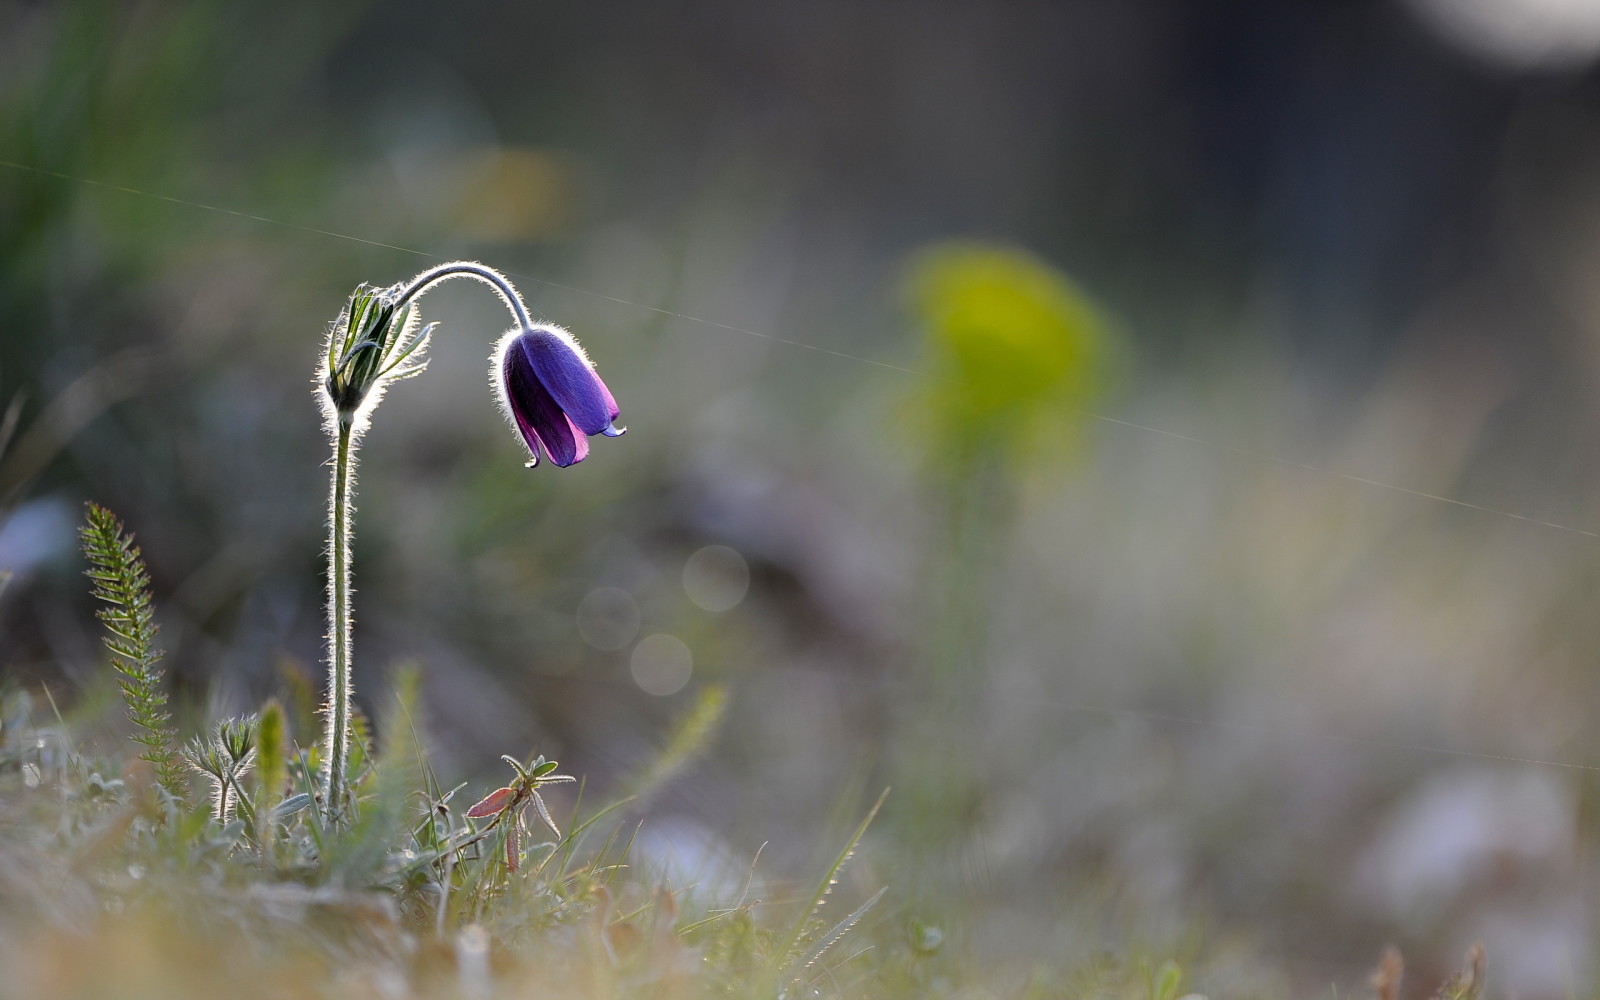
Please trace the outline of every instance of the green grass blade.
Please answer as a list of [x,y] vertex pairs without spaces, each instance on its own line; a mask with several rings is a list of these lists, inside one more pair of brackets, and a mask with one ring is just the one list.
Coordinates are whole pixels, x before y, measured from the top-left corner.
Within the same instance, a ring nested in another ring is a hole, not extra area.
[[794,979],[785,973],[794,967],[793,962],[809,920],[820,908],[836,881],[839,872],[853,855],[890,792],[886,787],[867,813],[814,890],[806,906],[802,909],[782,947],[772,953],[772,971],[780,990]]

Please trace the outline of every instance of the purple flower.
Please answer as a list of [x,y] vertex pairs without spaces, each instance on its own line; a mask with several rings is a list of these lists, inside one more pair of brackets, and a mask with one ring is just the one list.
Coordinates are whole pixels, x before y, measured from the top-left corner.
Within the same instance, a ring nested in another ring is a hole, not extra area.
[[560,468],[575,464],[588,456],[588,435],[620,436],[625,431],[612,423],[619,413],[616,402],[580,346],[567,331],[557,326],[540,324],[507,333],[497,345],[491,378],[506,416],[524,440],[532,456],[529,466],[537,465],[541,454]]

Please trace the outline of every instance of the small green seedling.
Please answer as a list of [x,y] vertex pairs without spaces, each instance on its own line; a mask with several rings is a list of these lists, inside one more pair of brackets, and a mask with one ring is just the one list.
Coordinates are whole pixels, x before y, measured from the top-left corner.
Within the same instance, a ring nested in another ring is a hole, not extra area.
[[492,818],[484,833],[506,823],[505,858],[508,870],[514,872],[519,869],[522,838],[527,834],[524,816],[527,805],[533,804],[543,822],[559,840],[562,836],[538,790],[543,785],[576,781],[573,776],[553,773],[559,765],[555,760],[547,761],[541,754],[526,767],[510,755],[502,755],[503,759],[516,771],[516,778],[508,785],[497,789],[468,809],[465,815],[470,819]]

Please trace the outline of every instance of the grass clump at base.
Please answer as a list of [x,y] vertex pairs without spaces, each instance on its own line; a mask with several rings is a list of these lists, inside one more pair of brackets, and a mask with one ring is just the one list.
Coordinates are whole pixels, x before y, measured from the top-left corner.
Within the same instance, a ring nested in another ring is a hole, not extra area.
[[[334,819],[321,806],[328,792],[318,746],[302,747],[275,698],[249,717],[221,719],[180,745],[161,688],[154,608],[138,549],[110,511],[91,505],[83,536],[96,594],[112,606],[100,614],[140,754],[135,760],[93,758],[72,740],[65,721],[41,726],[25,692],[7,694],[0,732],[0,996],[618,996],[783,995],[856,989],[866,967],[840,946],[881,893],[834,924],[819,919],[822,902],[867,829],[864,821],[803,905],[760,906],[743,898],[726,907],[645,877],[630,867],[625,799],[585,811],[583,801],[559,824],[538,790],[571,779],[541,756],[525,763],[508,756],[514,780],[468,807],[461,785],[446,790],[433,771],[414,728],[418,673],[402,670],[374,741],[364,719],[352,727],[346,812]],[[676,769],[710,735],[725,699],[715,691],[695,708],[659,769]]]

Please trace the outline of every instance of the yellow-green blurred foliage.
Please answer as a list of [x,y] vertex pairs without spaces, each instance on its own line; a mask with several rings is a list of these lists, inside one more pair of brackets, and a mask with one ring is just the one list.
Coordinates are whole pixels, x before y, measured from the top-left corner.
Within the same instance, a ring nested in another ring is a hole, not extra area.
[[1071,279],[1030,252],[1018,248],[970,242],[938,243],[915,254],[906,270],[904,296],[923,332],[931,377],[915,401],[918,424],[930,434],[933,447],[948,459],[952,449],[963,460],[993,446],[1025,447],[1037,432],[1071,421],[1103,394],[1114,366],[1113,333],[1100,311]]

